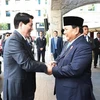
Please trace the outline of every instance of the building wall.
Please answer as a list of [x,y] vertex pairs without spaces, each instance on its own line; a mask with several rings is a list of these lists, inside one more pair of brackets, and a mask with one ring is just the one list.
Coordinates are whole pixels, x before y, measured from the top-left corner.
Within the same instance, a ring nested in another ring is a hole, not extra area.
[[[9,23],[10,25],[10,30],[0,30],[0,34],[1,33],[8,31],[13,31],[14,29],[13,23],[13,19],[16,13],[21,12],[26,12],[34,16],[33,24],[33,28],[34,30],[32,31],[32,35],[37,35],[36,24],[37,23],[44,23],[44,17],[47,16],[48,12],[48,4],[49,4],[48,0],[0,0],[0,23]],[[44,27],[45,26],[41,27],[44,28]],[[39,28],[41,28],[40,26]]]

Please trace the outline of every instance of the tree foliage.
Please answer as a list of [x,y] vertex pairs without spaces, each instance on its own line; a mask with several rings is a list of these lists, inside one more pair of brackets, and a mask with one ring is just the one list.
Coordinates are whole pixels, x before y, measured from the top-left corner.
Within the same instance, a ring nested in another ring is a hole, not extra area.
[[6,23],[0,23],[0,30],[8,30],[8,24]]

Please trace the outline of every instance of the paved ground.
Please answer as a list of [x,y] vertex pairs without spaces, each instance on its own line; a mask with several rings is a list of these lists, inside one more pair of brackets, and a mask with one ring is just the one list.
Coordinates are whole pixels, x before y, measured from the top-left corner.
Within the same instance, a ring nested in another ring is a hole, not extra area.
[[99,68],[94,69],[93,67],[92,70],[92,80],[93,84],[94,94],[96,98],[96,100],[100,100],[100,66],[97,67]]
[[[53,94],[54,84],[54,80],[55,80],[53,76],[51,76],[53,75],[49,76],[43,73],[37,73],[37,81],[36,79],[37,83],[37,87],[36,91],[35,100],[56,100],[56,98]],[[94,69],[93,67],[92,70],[92,78],[94,90],[94,95],[95,93],[96,100],[100,100],[100,67],[98,64],[98,68]],[[46,62],[48,62],[52,60],[52,58],[49,53],[46,53]],[[2,65],[2,69],[3,71],[3,67]]]

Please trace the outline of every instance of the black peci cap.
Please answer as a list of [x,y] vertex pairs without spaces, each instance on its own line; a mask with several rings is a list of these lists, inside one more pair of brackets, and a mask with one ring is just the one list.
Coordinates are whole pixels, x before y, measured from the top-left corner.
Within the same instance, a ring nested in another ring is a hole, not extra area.
[[64,26],[69,25],[73,25],[82,27],[83,25],[84,19],[80,17],[74,16],[68,16],[63,18],[64,24]]

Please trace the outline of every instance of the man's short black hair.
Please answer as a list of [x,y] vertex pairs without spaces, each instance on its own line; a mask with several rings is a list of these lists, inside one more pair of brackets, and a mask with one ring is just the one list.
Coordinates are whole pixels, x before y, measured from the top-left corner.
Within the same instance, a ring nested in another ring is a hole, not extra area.
[[55,30],[54,33],[55,31],[58,35],[58,31]]
[[81,27],[87,27],[88,29],[88,25],[84,25]]
[[99,34],[100,34],[100,32],[96,33]]
[[20,13],[20,12],[16,14],[14,20],[14,25],[17,30],[18,27],[20,22],[23,22],[25,24],[29,23],[30,19],[33,19],[33,16],[27,13]]

